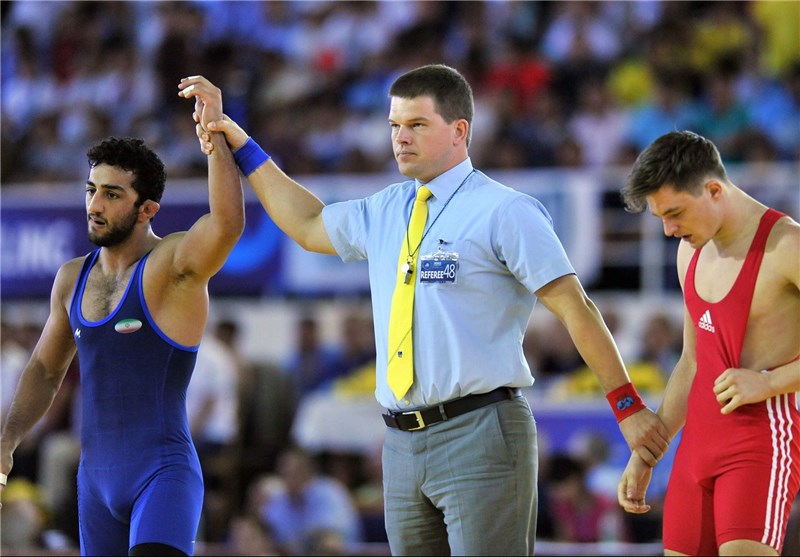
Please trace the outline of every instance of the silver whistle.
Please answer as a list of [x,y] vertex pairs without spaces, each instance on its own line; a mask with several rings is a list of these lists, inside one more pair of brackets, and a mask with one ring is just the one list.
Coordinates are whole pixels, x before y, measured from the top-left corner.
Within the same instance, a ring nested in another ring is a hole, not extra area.
[[401,272],[405,273],[404,280],[404,284],[409,284],[413,273],[413,266],[408,261],[401,266]]

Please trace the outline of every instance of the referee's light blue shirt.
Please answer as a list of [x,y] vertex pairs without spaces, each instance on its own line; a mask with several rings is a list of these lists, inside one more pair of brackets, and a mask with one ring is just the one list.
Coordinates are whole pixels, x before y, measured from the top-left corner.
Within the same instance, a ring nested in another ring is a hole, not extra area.
[[551,216],[537,199],[500,184],[473,168],[470,158],[426,184],[434,195],[428,200],[428,219],[419,251],[420,256],[436,253],[442,239],[444,251],[458,253],[459,266],[455,283],[421,283],[417,264],[413,335],[415,373],[413,386],[401,401],[396,399],[386,381],[389,320],[399,254],[419,183],[416,179],[394,184],[367,198],[329,204],[322,212],[325,228],[340,258],[346,262],[368,259],[377,353],[376,400],[387,409],[406,411],[473,394],[487,392],[501,386],[524,387],[534,382],[522,350],[522,340],[536,300],[532,293],[557,278],[575,272],[553,228]]

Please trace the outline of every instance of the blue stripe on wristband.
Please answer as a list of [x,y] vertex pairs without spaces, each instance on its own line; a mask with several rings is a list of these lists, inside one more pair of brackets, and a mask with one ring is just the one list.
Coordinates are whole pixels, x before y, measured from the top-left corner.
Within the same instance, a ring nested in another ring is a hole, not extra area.
[[638,393],[632,383],[627,383],[609,392],[606,397],[611,406],[617,420],[619,422],[642,409],[646,408],[646,406]]
[[270,159],[270,156],[250,137],[243,146],[236,150],[233,154],[238,167],[245,176],[249,176],[259,167]]

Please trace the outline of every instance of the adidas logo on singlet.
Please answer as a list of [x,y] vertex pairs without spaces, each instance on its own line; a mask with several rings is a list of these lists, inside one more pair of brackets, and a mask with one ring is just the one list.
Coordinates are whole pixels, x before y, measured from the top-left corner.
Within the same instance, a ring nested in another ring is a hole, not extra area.
[[711,319],[710,310],[706,310],[704,314],[701,317],[698,323],[698,327],[715,334],[715,328],[713,324]]

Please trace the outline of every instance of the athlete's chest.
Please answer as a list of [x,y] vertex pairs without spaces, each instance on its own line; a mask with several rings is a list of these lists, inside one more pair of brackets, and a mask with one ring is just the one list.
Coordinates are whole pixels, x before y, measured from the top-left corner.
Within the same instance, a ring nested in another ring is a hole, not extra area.
[[694,279],[695,291],[700,298],[709,303],[717,303],[724,299],[731,291],[742,273],[744,261],[744,257],[734,257],[722,258],[715,255],[709,255],[703,251],[698,259]]
[[95,267],[89,272],[82,298],[81,311],[84,318],[89,321],[99,321],[107,317],[121,302],[127,292],[135,266],[133,265],[120,274],[107,275]]

